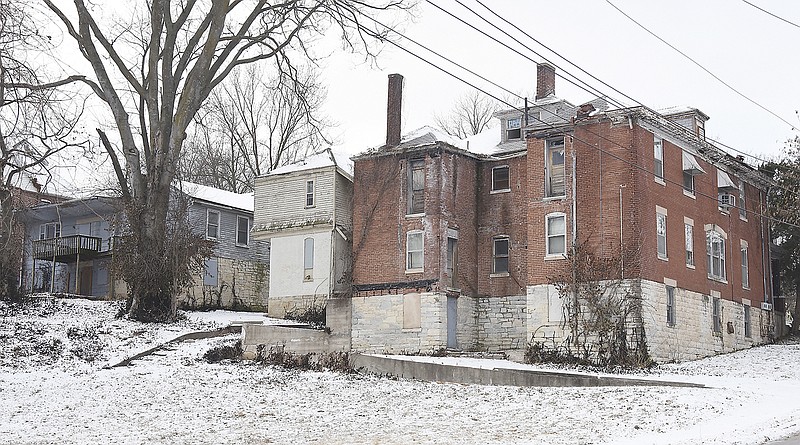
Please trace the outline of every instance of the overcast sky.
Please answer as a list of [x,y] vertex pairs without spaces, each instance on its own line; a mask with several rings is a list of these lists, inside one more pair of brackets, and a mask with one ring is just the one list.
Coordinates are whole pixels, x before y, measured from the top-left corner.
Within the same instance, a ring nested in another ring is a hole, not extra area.
[[[796,136],[791,126],[747,100],[627,19],[604,0],[482,0],[487,6],[563,56],[628,96],[655,109],[686,105],[696,107],[711,117],[706,126],[707,136],[761,158],[778,156],[786,140]],[[614,4],[650,30],[697,61],[723,81],[795,126],[800,126],[796,111],[800,106],[798,79],[800,28],[770,16],[740,0],[674,0],[663,2],[632,0],[611,0]],[[356,153],[383,143],[385,136],[386,88],[388,74],[397,73],[404,75],[403,133],[433,123],[433,113],[446,113],[458,97],[470,91],[470,87],[396,48],[387,45],[375,68],[363,63],[357,56],[337,54],[323,63],[323,80],[328,86],[327,114],[340,125],[332,132],[345,151]],[[422,0],[416,10],[417,21],[404,25],[403,33],[510,90],[532,97],[535,91],[535,63],[494,42]],[[545,60],[487,26],[454,0],[430,0],[436,4],[508,43],[538,62]],[[517,32],[512,35],[557,65],[587,81],[614,99],[630,102]],[[800,23],[800,2],[793,0],[749,1],[793,23]],[[499,95],[504,93],[406,41],[400,40],[401,45]],[[576,104],[591,100],[593,96],[557,77],[555,94]],[[476,0],[460,0],[465,5],[498,23]]]

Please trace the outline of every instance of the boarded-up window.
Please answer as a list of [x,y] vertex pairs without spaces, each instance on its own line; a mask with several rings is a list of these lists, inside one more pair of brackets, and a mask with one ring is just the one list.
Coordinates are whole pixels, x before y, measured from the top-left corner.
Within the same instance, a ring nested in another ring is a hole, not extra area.
[[314,255],[314,238],[304,238],[304,281],[313,281]]
[[218,286],[218,258],[209,258],[205,263],[205,268],[203,280],[203,284],[207,286]]
[[421,301],[420,294],[414,293],[403,295],[403,329],[416,329],[421,327]]
[[424,199],[425,177],[424,160],[413,160],[409,162],[409,181],[408,214],[417,214],[424,213]]

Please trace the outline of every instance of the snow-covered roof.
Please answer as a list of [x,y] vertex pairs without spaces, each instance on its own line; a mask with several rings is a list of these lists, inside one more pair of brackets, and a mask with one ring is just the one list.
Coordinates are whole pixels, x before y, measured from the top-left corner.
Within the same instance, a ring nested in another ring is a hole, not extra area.
[[402,136],[400,143],[397,148],[405,149],[434,144],[438,142],[443,142],[458,147],[459,139],[449,135],[440,129],[429,126],[424,126]]
[[708,120],[710,117],[697,108],[687,105],[682,105],[680,106],[674,106],[657,110],[658,113],[667,116],[677,115],[684,114],[699,114],[704,120]]
[[476,135],[470,136],[457,142],[457,147],[476,154],[487,155],[494,154],[497,150],[497,148],[501,141],[501,130],[496,127],[487,129]]
[[321,152],[307,157],[297,162],[270,171],[267,176],[281,175],[301,171],[333,166],[337,167],[351,177],[353,176],[353,163],[347,154],[340,151],[329,148]]
[[189,196],[193,198],[250,212],[254,212],[254,197],[253,193],[248,193],[240,194],[185,181],[181,181],[178,185],[179,189]]

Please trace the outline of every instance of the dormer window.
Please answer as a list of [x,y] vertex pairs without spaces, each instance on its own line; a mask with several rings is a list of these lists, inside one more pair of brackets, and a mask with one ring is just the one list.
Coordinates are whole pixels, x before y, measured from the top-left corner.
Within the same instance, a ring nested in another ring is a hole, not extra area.
[[507,120],[506,131],[506,140],[518,139],[522,138],[521,137],[521,118],[512,118]]

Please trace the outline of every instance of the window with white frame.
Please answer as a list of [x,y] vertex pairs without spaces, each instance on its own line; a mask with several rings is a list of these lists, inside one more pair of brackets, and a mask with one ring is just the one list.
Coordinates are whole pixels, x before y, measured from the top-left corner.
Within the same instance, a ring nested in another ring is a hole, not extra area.
[[739,208],[739,214],[740,218],[746,220],[747,216],[745,205],[745,184],[743,181],[739,181],[738,188],[739,186],[739,201],[737,204]]
[[546,215],[546,255],[549,256],[564,255],[566,252],[566,218],[564,213],[554,213]]
[[314,180],[307,180],[306,183],[306,194],[305,207],[315,207],[315,185]]
[[496,274],[507,273],[509,272],[509,249],[510,245],[508,236],[499,236],[493,238],[493,265],[492,272]]
[[207,209],[207,226],[206,237],[209,239],[219,239],[220,219],[220,213],[215,210]]
[[424,233],[421,231],[410,231],[407,233],[406,256],[407,261],[406,266],[407,271],[413,271],[415,272],[422,271],[424,266]]
[[721,301],[719,297],[713,297],[712,302],[712,325],[714,333],[721,333],[722,325],[722,314]]
[[656,179],[663,181],[664,175],[664,160],[663,141],[659,136],[654,136],[654,174]]
[[248,246],[249,244],[250,222],[250,218],[243,216],[237,216],[237,225],[236,244],[239,246]]
[[706,233],[707,249],[707,260],[708,274],[709,278],[720,280],[726,280],[725,253],[725,238],[718,232],[714,230],[710,230]]
[[666,321],[668,326],[675,326],[675,287],[667,285],[666,288],[667,299],[666,312]]
[[303,281],[313,281],[314,257],[314,238],[304,238],[304,246],[303,250],[304,254],[304,262]]
[[742,244],[740,249],[741,257],[742,288],[749,289],[750,285],[749,280],[748,247],[746,244]]
[[409,182],[408,187],[408,214],[420,214],[424,213],[424,200],[425,178],[425,161],[422,159],[410,160],[408,164],[409,165],[408,178]]
[[499,166],[492,169],[492,192],[505,191],[509,191],[510,189],[509,166]]
[[695,262],[694,255],[694,250],[693,246],[694,242],[693,239],[693,225],[685,222],[685,240],[686,262],[686,266],[694,266]]
[[60,222],[53,222],[49,223],[41,224],[40,227],[39,239],[52,239],[61,237],[61,226]]
[[518,118],[512,118],[507,120],[506,137],[507,140],[517,139],[521,139],[521,118],[517,117]]
[[663,259],[667,259],[667,214],[657,210],[656,216],[657,248],[657,252],[658,258]]
[[562,138],[550,139],[546,141],[546,181],[545,185],[546,193],[546,197],[558,197],[565,196],[566,192],[565,179],[565,144],[563,136]]

